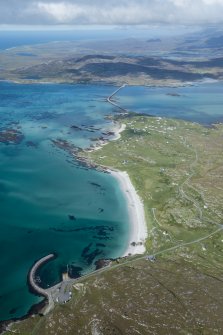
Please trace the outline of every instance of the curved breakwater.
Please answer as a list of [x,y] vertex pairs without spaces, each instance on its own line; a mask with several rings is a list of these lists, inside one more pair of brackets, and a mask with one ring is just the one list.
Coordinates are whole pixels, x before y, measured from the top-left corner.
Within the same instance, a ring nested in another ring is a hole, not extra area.
[[31,269],[28,275],[28,281],[31,288],[34,293],[45,297],[48,299],[48,295],[47,291],[42,288],[37,284],[36,277],[36,273],[38,269],[49,261],[57,257],[56,256],[55,254],[50,254],[42,258],[36,262],[35,263]]
[[[31,306],[38,302],[37,298],[30,294],[25,284],[28,270],[35,259],[44,254],[50,254],[53,249],[58,255],[54,262],[49,262],[39,269],[45,287],[52,286],[59,282],[61,273],[68,264],[72,276],[83,275],[95,269],[96,259],[107,258],[115,258],[125,253],[129,242],[130,226],[128,222],[128,209],[125,197],[120,190],[119,182],[110,175],[97,172],[80,165],[62,149],[53,145],[52,139],[64,139],[76,146],[84,148],[95,142],[102,132],[110,127],[111,123],[106,116],[116,112],[119,107],[104,100],[107,95],[112,102],[112,97],[119,92],[120,104],[140,113],[151,113],[151,109],[158,116],[178,117],[200,122],[211,123],[222,119],[222,108],[223,99],[221,83],[174,89],[179,93],[176,98],[172,93],[174,88],[142,88],[126,87],[125,90],[118,89],[111,95],[112,87],[90,86],[48,85],[20,85],[1,83],[0,97],[1,101],[0,116],[2,136],[6,141],[0,143],[0,198],[4,205],[0,209],[0,216],[4,221],[0,228],[0,251],[3,256],[0,265],[4,270],[4,276],[0,278],[0,302],[1,306],[0,321],[24,316]],[[211,102],[214,108],[210,109],[207,101]],[[192,107],[186,109],[183,105]]]
[[40,301],[38,297],[30,293],[27,286],[27,273],[37,258],[55,251],[58,256],[53,262],[47,262],[36,270],[41,279],[41,285],[44,289],[56,285],[61,279],[61,275],[69,264],[70,275],[74,278],[94,270],[96,260],[103,258],[116,258],[123,254],[127,248],[129,237],[128,210],[126,200],[120,189],[118,181],[109,174],[98,172],[79,163],[70,153],[76,147],[86,148],[95,143],[100,136],[115,137],[112,133],[114,125],[106,116],[113,114],[113,107],[102,99],[111,93],[112,87],[75,85],[18,85],[10,83],[1,83],[0,96],[1,101],[0,114],[1,127],[0,146],[0,199],[4,206],[0,206],[0,217],[4,219],[0,227],[0,251],[2,255],[0,265],[4,270],[4,275],[0,279],[0,320],[16,319],[26,315],[31,307]]

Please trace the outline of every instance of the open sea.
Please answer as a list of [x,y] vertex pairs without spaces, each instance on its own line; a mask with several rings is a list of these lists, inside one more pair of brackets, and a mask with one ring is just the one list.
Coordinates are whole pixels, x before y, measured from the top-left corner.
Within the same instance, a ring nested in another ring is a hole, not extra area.
[[[27,275],[35,260],[53,252],[57,253],[58,257],[44,266],[39,273],[42,286],[47,287],[60,281],[62,272],[69,266],[70,273],[75,277],[90,271],[95,268],[96,259],[120,257],[126,249],[129,241],[130,230],[127,203],[117,181],[111,175],[90,169],[78,162],[67,150],[67,143],[80,148],[86,148],[93,144],[102,136],[112,139],[113,124],[108,117],[119,111],[106,102],[105,98],[115,90],[113,86],[38,84],[28,85],[0,82],[0,260],[0,320],[22,317],[28,312],[31,306],[42,299],[28,292]],[[168,117],[180,118],[208,125],[223,120],[223,83],[207,83],[183,88],[171,88],[124,87],[114,98],[124,107],[135,112]]]
[[113,40],[131,38],[141,38],[146,39],[157,38],[180,35],[187,33],[193,33],[201,29],[198,27],[189,28],[191,27],[179,26],[176,30],[176,26],[172,26],[168,24],[168,26],[165,25],[158,27],[156,25],[148,27],[137,26],[125,28],[125,27],[110,26],[106,28],[103,26],[93,26],[89,29],[79,29],[75,27],[69,29],[59,30],[58,29],[45,31],[40,29],[38,30],[0,30],[0,50],[11,48],[18,46],[38,44],[59,41],[88,41]]

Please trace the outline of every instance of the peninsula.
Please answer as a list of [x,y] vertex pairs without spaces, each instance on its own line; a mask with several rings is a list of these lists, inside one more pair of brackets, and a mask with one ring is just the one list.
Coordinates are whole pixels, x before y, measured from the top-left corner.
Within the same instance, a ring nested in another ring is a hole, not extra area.
[[[211,334],[213,329],[223,329],[221,313],[223,305],[221,297],[223,293],[221,264],[222,254],[222,179],[222,144],[223,128],[221,123],[208,128],[195,123],[179,120],[133,115],[129,115],[117,116],[116,120],[127,127],[122,133],[120,139],[112,141],[98,150],[82,153],[91,162],[112,170],[126,171],[143,203],[148,227],[148,237],[146,241],[146,254],[114,261],[109,267],[74,281],[72,299],[65,306],[58,304],[54,310],[44,318],[36,316],[12,326],[10,331],[18,331],[22,334],[32,334],[34,327],[42,334],[64,334],[64,326],[67,334],[73,334],[76,328],[81,335],[96,332],[100,334],[126,334],[126,329],[130,327],[135,335],[136,330],[143,334],[149,333],[158,334],[166,333],[167,328],[170,334],[177,333],[178,328],[185,332],[189,329],[192,334]],[[110,316],[112,311],[112,322]]]
[[[2,215],[8,225],[8,234],[2,237],[3,250],[10,250],[7,241],[20,245],[23,238],[27,243],[27,249],[21,250],[18,260],[22,271],[10,272],[11,262],[3,259],[3,265],[8,264],[7,278],[2,278],[5,291],[1,297],[5,313],[1,320],[15,319],[0,325],[5,334],[79,335],[135,335],[140,334],[167,335],[180,334],[207,335],[222,334],[223,287],[222,267],[223,245],[223,178],[223,151],[222,98],[223,59],[222,30],[209,29],[204,31],[171,38],[130,38],[113,41],[72,41],[20,46],[0,51],[2,99],[2,125],[0,136],[2,167],[5,178],[1,184],[1,196],[10,201]],[[50,304],[38,313],[30,311],[28,319],[18,321],[17,317],[24,316],[35,297],[29,293],[23,281],[30,267],[29,282]],[[38,270],[43,281],[41,285],[36,284],[35,277]],[[14,232],[19,232],[15,241],[11,241],[12,223]],[[10,282],[10,277],[20,281],[20,287]],[[45,264],[53,257],[55,251],[58,256],[56,261]],[[26,305],[20,303],[26,292]],[[48,254],[32,266],[33,261]],[[56,285],[64,271],[63,281]],[[53,284],[48,286],[48,278]],[[24,264],[24,255],[28,256]]]

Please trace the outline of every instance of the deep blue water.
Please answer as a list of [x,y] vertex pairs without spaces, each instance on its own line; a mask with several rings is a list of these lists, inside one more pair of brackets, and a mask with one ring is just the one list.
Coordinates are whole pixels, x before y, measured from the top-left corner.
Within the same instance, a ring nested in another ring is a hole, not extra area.
[[209,125],[214,123],[223,122],[223,82],[214,82],[212,83],[202,83],[192,86],[188,86],[176,88],[169,88],[163,87],[159,88],[141,87],[126,87],[120,91],[116,97],[116,100],[124,107],[131,111],[138,113],[145,113],[154,116],[172,118],[177,118],[200,123],[205,125]]

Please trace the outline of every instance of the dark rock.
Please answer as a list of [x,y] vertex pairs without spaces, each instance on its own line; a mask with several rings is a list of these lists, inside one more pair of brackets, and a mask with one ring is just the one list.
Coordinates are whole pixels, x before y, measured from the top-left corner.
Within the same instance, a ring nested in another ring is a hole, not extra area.
[[82,128],[78,126],[74,125],[73,125],[69,128],[76,130],[82,130]]
[[83,269],[82,267],[72,265],[68,265],[68,274],[70,278],[79,278],[81,276]]
[[36,148],[39,146],[37,144],[31,141],[27,141],[26,144],[27,147],[31,147]]
[[19,307],[15,308],[13,308],[9,311],[9,315],[10,313],[11,315],[16,313]]
[[167,93],[168,96],[178,97],[182,96],[180,94],[176,93]]
[[100,259],[98,260],[94,263],[96,267],[96,270],[98,270],[107,266],[111,263],[111,260],[107,259]]
[[68,215],[69,220],[74,221],[76,220],[76,217],[73,215]]
[[101,185],[99,184],[94,182],[90,182],[91,185],[94,186],[99,187],[100,189]]
[[9,144],[19,144],[23,141],[24,137],[23,133],[17,129],[9,128],[5,128],[7,129],[0,130],[0,143]]
[[92,245],[92,244],[91,242],[88,246],[83,249],[81,256],[84,257],[86,256],[84,255],[87,255]]
[[102,243],[97,243],[96,246],[99,247],[106,247],[106,245]]

